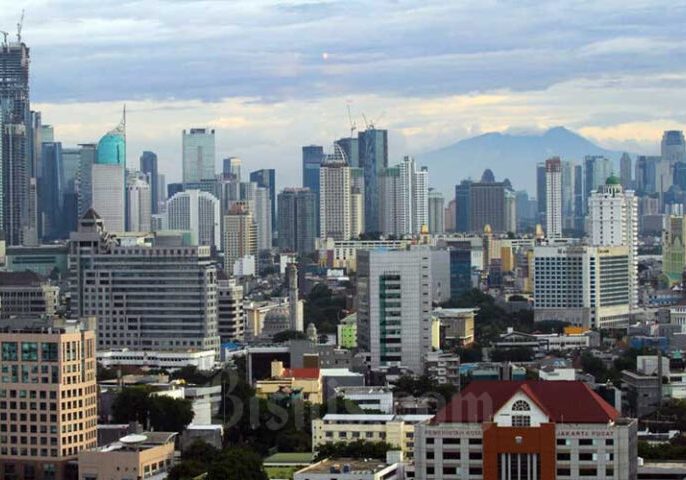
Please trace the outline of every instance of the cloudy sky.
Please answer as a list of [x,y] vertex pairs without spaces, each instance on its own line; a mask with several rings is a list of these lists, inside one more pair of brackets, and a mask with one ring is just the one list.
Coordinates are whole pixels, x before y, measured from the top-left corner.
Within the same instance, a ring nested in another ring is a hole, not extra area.
[[389,128],[391,161],[446,145],[463,138],[489,131],[526,131],[564,125],[607,147],[654,153],[663,129],[686,127],[686,3],[648,0],[561,1],[505,0],[458,1],[406,0],[286,1],[248,0],[212,1],[168,0],[2,0],[0,28],[13,32],[23,6],[26,12],[23,37],[32,50],[32,101],[65,145],[94,141],[118,122],[123,103],[128,110],[128,164],[136,166],[142,149],[157,151],[161,169],[172,181],[180,178],[181,129],[207,125],[217,129],[217,157],[241,156],[247,169],[275,167],[281,186],[300,182],[300,146],[313,143],[326,145],[349,132],[348,105],[358,126],[364,126],[363,114],[379,128]]

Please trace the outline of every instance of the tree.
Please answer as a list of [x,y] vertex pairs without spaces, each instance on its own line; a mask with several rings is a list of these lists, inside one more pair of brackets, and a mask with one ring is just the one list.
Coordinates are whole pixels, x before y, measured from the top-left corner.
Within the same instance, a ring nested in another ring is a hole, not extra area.
[[136,421],[143,425],[147,425],[148,413],[148,401],[151,391],[151,387],[139,385],[124,388],[117,394],[112,405],[113,422],[122,424]]
[[188,447],[182,451],[181,456],[182,460],[195,460],[205,464],[209,464],[217,458],[220,452],[218,449],[201,439],[195,439]]
[[327,443],[319,445],[317,452],[316,459],[321,460],[327,458],[352,458],[356,459],[365,458],[372,458],[381,460],[385,460],[387,451],[398,449],[387,442],[370,442],[363,440],[357,440],[352,442],[345,442]]
[[532,349],[527,347],[515,347],[517,348],[500,349],[494,350],[491,354],[492,361],[499,362],[507,361],[514,362],[524,362],[533,360],[534,353]]
[[263,467],[261,458],[254,452],[246,449],[235,448],[233,449],[224,450],[214,462],[208,467],[206,480],[268,480],[268,477]]
[[279,332],[274,335],[272,339],[274,343],[284,343],[290,340],[305,340],[309,337],[303,332],[295,330],[287,330],[285,331]]
[[215,373],[211,371],[205,371],[199,370],[195,365],[188,365],[176,370],[170,374],[170,379],[175,380],[183,380],[191,384],[203,386],[209,384],[215,376]]
[[206,472],[209,465],[197,460],[182,460],[182,461],[173,466],[168,475],[168,480],[186,480],[193,479]]
[[151,395],[148,400],[148,408],[150,424],[153,429],[157,431],[180,432],[184,430],[188,424],[192,422],[194,415],[191,401],[186,399],[178,399],[163,395]]

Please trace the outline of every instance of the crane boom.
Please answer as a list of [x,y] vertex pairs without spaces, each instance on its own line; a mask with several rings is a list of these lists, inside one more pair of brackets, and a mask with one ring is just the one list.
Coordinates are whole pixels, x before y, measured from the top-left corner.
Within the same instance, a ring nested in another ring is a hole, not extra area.
[[17,24],[17,42],[21,44],[21,34],[23,27],[25,11],[26,10],[22,9],[20,19],[18,23]]

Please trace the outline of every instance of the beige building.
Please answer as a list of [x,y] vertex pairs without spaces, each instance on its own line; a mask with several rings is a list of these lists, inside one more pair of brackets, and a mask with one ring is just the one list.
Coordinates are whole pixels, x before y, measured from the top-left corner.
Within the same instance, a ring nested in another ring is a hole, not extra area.
[[325,238],[331,237],[337,240],[350,240],[352,231],[351,196],[351,176],[350,167],[343,161],[328,161],[320,166],[320,237]]
[[303,399],[313,404],[319,404],[323,403],[323,388],[321,372],[319,368],[284,368],[282,361],[273,361],[271,364],[271,375],[269,379],[261,380],[257,381],[255,385],[255,395],[259,398],[268,398],[272,395],[278,393],[300,393]]
[[130,434],[111,444],[91,450],[85,450],[79,453],[78,460],[79,480],[127,480],[144,479],[163,474],[172,467],[174,456],[174,440],[177,433],[163,432],[144,432],[139,434]]
[[403,415],[381,414],[327,414],[321,419],[312,420],[312,445],[314,451],[319,446],[327,443],[348,442],[363,440],[370,442],[386,442],[402,451],[407,456],[412,458],[414,450],[414,429],[416,424],[430,420],[433,415]]
[[475,315],[476,309],[470,308],[438,308],[432,311],[432,325],[438,329],[438,348],[447,348],[451,346],[468,346],[475,342],[474,325]]
[[27,271],[25,272],[0,272],[0,319],[7,319],[13,317],[27,317],[54,316],[58,304],[59,288],[55,285],[51,285],[48,280],[34,272]]
[[253,214],[250,210],[247,202],[236,202],[224,218],[224,248],[225,252],[224,263],[224,270],[229,273],[234,272],[234,262],[243,257],[257,254],[257,228]]
[[74,461],[81,450],[95,447],[97,442],[97,400],[95,342],[95,333],[74,322],[62,322],[51,327],[4,330],[0,335],[2,358],[0,384],[0,479],[26,480],[59,479],[72,476],[66,463]]

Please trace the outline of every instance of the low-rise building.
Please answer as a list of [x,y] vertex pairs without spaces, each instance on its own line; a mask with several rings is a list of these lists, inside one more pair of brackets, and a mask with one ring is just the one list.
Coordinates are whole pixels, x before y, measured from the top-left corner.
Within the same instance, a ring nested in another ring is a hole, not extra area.
[[637,420],[620,417],[619,413],[582,382],[528,381],[474,381],[457,395],[430,421],[416,426],[415,465],[415,478],[448,480],[466,478],[471,480],[534,479],[637,479]]
[[298,471],[294,475],[294,480],[401,480],[405,478],[403,471],[403,465],[399,463],[389,465],[378,460],[374,459],[362,459],[341,458],[337,459],[326,459]]
[[164,474],[172,467],[174,458],[174,442],[177,434],[172,432],[144,432],[131,434],[121,438],[116,442],[95,449],[80,451],[78,458],[79,480],[121,480],[144,479]]
[[59,301],[59,289],[56,285],[52,285],[47,279],[33,272],[27,271],[25,272],[0,272],[0,319],[5,320],[13,317],[22,318],[30,318],[51,317],[55,315]]
[[474,322],[477,309],[471,308],[437,308],[432,311],[432,320],[439,322],[439,332],[440,348],[444,348],[468,346],[475,342],[474,329]]
[[386,442],[402,451],[405,455],[412,458],[414,450],[414,429],[417,424],[431,419],[432,415],[353,414],[352,414],[327,414],[321,419],[312,420],[312,444],[315,451],[319,445],[329,443],[346,442],[350,443],[359,440],[371,442]]
[[449,384],[460,385],[460,357],[454,353],[436,352],[428,352],[425,358],[425,374],[434,379],[441,384]]
[[323,401],[323,385],[321,372],[319,368],[284,368],[282,361],[274,361],[271,365],[271,375],[269,379],[259,380],[255,383],[255,393],[257,397],[266,399],[277,393],[285,391],[292,392],[296,391],[301,395],[304,400],[314,404],[321,404]]
[[364,410],[370,410],[378,413],[393,414],[393,393],[390,388],[382,386],[355,386],[353,387],[339,387],[335,389],[336,395],[343,399],[355,402],[358,406]]
[[97,352],[98,363],[107,368],[119,366],[128,366],[141,368],[160,369],[171,371],[182,368],[186,366],[194,366],[199,370],[207,371],[214,368],[216,361],[216,350],[197,350],[193,349],[183,350],[160,351],[148,350],[133,350],[125,348],[121,349],[103,350]]

